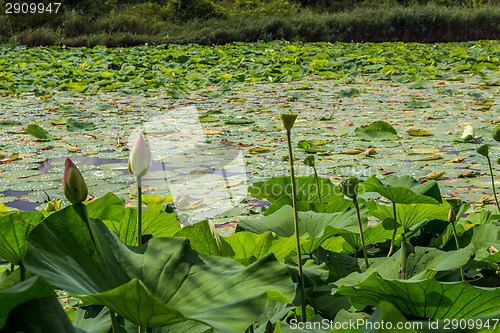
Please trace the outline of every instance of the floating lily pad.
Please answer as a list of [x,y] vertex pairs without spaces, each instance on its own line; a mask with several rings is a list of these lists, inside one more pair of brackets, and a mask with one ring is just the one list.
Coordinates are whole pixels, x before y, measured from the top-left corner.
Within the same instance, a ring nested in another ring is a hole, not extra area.
[[425,130],[414,129],[410,129],[406,131],[409,135],[414,136],[428,136],[432,135],[431,133]]
[[60,139],[54,136],[53,136],[48,132],[36,124],[30,124],[26,129],[27,132],[36,138],[41,141],[49,141],[58,139]]
[[20,178],[25,178],[40,174],[43,172],[39,170],[13,170],[11,171],[7,171],[0,173],[0,177],[5,178],[15,179]]
[[50,189],[54,189],[59,187],[62,186],[62,182],[35,182],[29,181],[31,182],[24,182],[11,185],[11,190],[16,191],[37,191]]
[[399,138],[395,129],[389,124],[383,121],[376,121],[376,122],[356,128],[355,132],[356,136],[369,141],[374,140],[395,140]]

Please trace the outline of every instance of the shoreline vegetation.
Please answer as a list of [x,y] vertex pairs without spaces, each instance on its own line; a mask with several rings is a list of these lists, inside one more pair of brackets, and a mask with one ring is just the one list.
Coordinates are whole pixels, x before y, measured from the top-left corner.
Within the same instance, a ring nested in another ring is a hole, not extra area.
[[201,0],[160,0],[156,2],[125,1],[109,0],[86,1],[60,0],[62,4],[58,13],[5,14],[6,1],[0,0],[2,11],[0,18],[0,40],[3,44],[37,46],[64,45],[68,47],[92,47],[99,45],[110,47],[162,44],[188,44],[192,43],[204,45],[279,40],[294,42],[412,42],[428,43],[455,42],[490,39],[498,39],[500,35],[500,6],[492,1],[470,0],[453,1],[441,0],[428,1],[422,0],[345,1],[307,0],[261,0],[221,0],[217,1]]

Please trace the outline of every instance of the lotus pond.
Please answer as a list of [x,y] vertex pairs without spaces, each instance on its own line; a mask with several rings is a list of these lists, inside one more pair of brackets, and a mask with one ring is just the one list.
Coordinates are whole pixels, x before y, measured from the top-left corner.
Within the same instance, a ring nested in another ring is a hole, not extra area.
[[[442,331],[452,319],[466,318],[450,331],[498,331],[499,299],[498,219],[487,160],[475,150],[488,143],[497,189],[500,151],[491,134],[499,122],[500,43],[496,41],[438,44],[298,44],[283,42],[230,45],[212,47],[167,45],[117,49],[19,48],[1,47],[0,154],[0,256],[4,261],[0,274],[0,332],[30,331],[50,324],[54,332],[116,332],[116,325],[125,331],[184,332],[298,332],[297,321],[343,323],[351,321],[405,323],[415,325],[408,332],[432,331],[436,319]],[[154,161],[143,179],[142,233],[153,238],[137,247],[137,187],[127,166],[131,145],[138,133],[144,133]],[[61,183],[66,158],[70,156],[85,180],[90,196],[85,205],[66,202]],[[295,227],[286,136],[279,117],[282,112],[299,114],[291,134],[297,187],[298,231]],[[352,176],[361,179],[359,221],[353,200],[341,193],[336,185]],[[362,329],[315,325],[313,332],[358,332]],[[301,307],[302,287],[305,291],[306,316]],[[301,258],[299,266],[295,237],[298,233]],[[368,262],[363,261],[363,242],[367,247]],[[450,208],[456,216],[451,224]],[[34,315],[43,309],[44,317]]]

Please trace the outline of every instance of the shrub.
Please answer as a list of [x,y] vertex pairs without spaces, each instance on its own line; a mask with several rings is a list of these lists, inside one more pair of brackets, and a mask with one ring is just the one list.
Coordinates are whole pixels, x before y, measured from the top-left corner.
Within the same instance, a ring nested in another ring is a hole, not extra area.
[[166,6],[166,11],[169,17],[173,19],[181,20],[185,21],[190,20],[196,18],[200,18],[205,19],[215,17],[221,17],[225,16],[225,12],[223,8],[214,4],[211,0],[170,0]]
[[28,46],[32,47],[43,46],[47,46],[54,45],[58,39],[57,33],[53,30],[49,28],[40,28],[36,29],[30,29],[25,31],[21,33],[17,36],[18,42],[19,44]]

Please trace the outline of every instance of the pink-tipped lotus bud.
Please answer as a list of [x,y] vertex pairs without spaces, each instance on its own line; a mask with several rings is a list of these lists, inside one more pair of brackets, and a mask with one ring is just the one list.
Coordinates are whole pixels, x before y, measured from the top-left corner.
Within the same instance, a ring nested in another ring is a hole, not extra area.
[[149,149],[142,135],[140,133],[131,150],[128,162],[128,168],[130,172],[134,175],[139,178],[145,176],[149,169],[151,162],[151,157]]
[[456,220],[456,216],[452,209],[450,207],[448,218],[450,223],[454,223]]
[[65,162],[65,168],[63,178],[63,187],[64,193],[66,197],[72,204],[76,204],[81,203],[87,198],[88,192],[87,186],[79,170],[71,160],[70,158],[67,158]]

